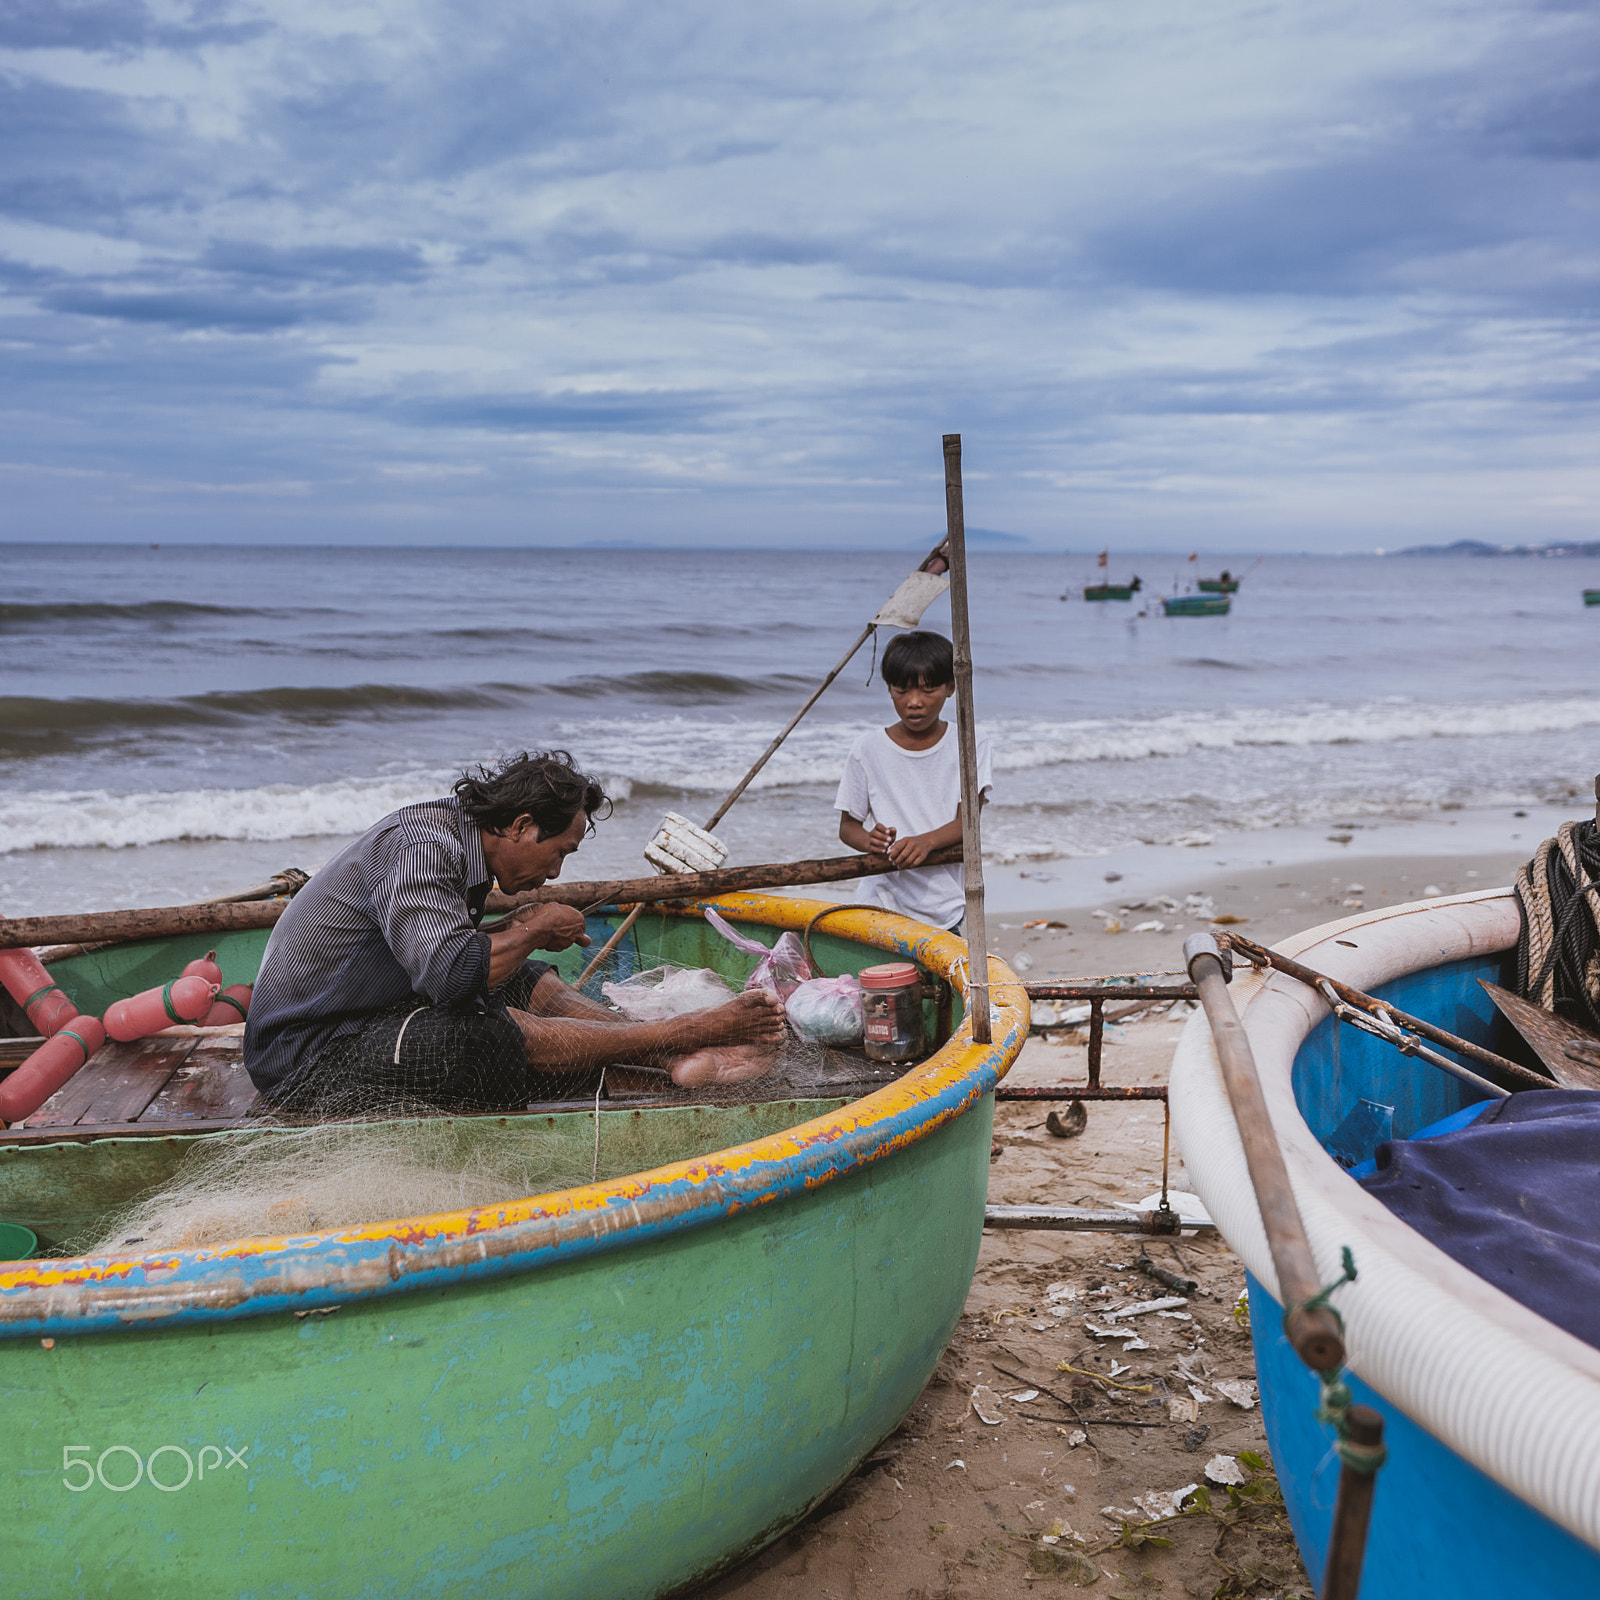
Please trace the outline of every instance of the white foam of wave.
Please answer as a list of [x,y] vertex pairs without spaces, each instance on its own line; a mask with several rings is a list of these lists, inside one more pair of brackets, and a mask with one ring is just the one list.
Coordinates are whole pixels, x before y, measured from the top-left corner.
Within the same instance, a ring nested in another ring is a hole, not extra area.
[[[1250,708],[1212,713],[1180,713],[1146,718],[981,719],[994,743],[994,764],[998,770],[1019,771],[1062,764],[1141,760],[1232,748],[1364,745],[1437,738],[1453,739],[1560,732],[1583,726],[1600,726],[1600,699],[1573,697],[1486,705],[1443,705],[1404,700],[1306,706],[1294,711]],[[698,792],[723,792],[739,780],[770,734],[749,724],[675,719],[620,719],[598,726],[567,722],[560,730],[590,763],[599,760],[637,782]],[[754,790],[836,782],[852,742],[879,722],[803,724],[751,785]]]
[[[1600,724],[1600,700],[1568,698],[1481,706],[1438,706],[1402,701],[1304,707],[1294,712],[1246,709],[1201,715],[1062,721],[999,719],[985,724],[994,740],[996,768],[1016,772],[1100,762],[1129,762],[1252,747],[1370,746],[1428,738],[1467,740],[1493,736],[1547,734]],[[358,833],[387,811],[446,793],[456,770],[437,769],[308,785],[117,794],[106,791],[0,793],[0,854],[43,848],[116,848],[189,840],[271,841]],[[606,773],[606,790],[621,803],[641,784],[689,794],[727,791],[771,735],[747,723],[676,717],[565,725],[558,730],[588,770]],[[804,724],[751,787],[766,791],[836,784],[850,743],[873,722]],[[1272,826],[1333,806],[1346,811],[1360,797],[1353,792],[1340,797],[1298,795],[1290,818],[1278,796],[1242,795],[1230,811],[1235,825]],[[1066,837],[1074,825],[1056,822],[1031,844],[1020,838],[1006,842],[1013,850],[1078,853]],[[1143,820],[1150,838],[1215,825],[1213,815],[1191,815],[1180,805],[1181,815]],[[1380,806],[1440,804],[1445,792],[1409,792],[1387,773]]]
[[106,791],[36,792],[0,798],[0,853],[42,848],[133,847],[173,841],[221,839],[263,841],[359,833],[388,811],[437,796],[448,787],[449,776],[415,773],[402,776],[298,786],[276,785],[250,789],[208,789],[116,795]]
[[[44,848],[124,848],[180,841],[230,840],[260,842],[358,834],[389,811],[445,795],[458,774],[452,769],[309,785],[114,794],[107,791],[37,792],[0,796],[0,854]],[[607,777],[601,781],[614,801],[626,802],[632,789],[626,777]]]

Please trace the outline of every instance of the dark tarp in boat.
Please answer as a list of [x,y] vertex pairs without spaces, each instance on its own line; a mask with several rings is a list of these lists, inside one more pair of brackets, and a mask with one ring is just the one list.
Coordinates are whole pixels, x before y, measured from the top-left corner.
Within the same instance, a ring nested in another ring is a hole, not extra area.
[[1462,1265],[1569,1333],[1600,1349],[1600,1094],[1584,1090],[1525,1091],[1481,1108],[1469,1124],[1435,1134],[1379,1144],[1372,1174],[1353,1173],[1389,1210]]

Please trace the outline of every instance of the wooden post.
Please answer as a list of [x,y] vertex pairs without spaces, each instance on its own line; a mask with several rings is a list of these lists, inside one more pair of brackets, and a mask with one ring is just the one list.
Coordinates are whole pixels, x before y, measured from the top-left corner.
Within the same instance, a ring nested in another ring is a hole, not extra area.
[[1346,1449],[1366,1461],[1354,1466],[1347,1452],[1341,1471],[1323,1577],[1322,1600],[1357,1600],[1364,1561],[1377,1467],[1385,1455],[1383,1416],[1367,1406],[1353,1403],[1347,1413],[1350,1434]]
[[981,804],[977,768],[961,462],[960,434],[943,436],[954,666],[961,784],[962,841],[964,870],[969,981],[967,1004],[974,1042],[985,1044],[992,1042],[980,822]]

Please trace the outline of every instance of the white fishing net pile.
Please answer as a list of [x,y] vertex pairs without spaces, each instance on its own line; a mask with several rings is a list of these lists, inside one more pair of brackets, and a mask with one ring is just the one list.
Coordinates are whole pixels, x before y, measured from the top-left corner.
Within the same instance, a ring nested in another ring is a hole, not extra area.
[[497,1137],[467,1136],[466,1125],[442,1119],[402,1122],[330,1123],[306,1128],[232,1134],[198,1141],[170,1180],[102,1221],[88,1255],[193,1247],[244,1238],[356,1227],[394,1219],[503,1203],[590,1181],[595,1154],[586,1142],[523,1130]]

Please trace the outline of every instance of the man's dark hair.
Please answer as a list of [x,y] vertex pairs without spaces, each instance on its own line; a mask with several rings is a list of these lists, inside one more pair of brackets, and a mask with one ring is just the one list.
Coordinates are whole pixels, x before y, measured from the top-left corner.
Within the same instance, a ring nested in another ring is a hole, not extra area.
[[543,840],[565,832],[581,810],[588,818],[591,832],[596,812],[603,806],[608,816],[611,804],[598,781],[578,771],[569,752],[554,750],[508,756],[493,769],[479,765],[476,776],[466,771],[452,789],[464,813],[474,825],[487,832],[500,832],[511,826],[519,816],[530,815]]
[[951,642],[939,634],[926,631],[912,631],[897,635],[884,650],[881,671],[885,684],[901,690],[915,686],[934,688],[954,685],[953,652]]

